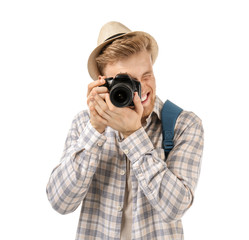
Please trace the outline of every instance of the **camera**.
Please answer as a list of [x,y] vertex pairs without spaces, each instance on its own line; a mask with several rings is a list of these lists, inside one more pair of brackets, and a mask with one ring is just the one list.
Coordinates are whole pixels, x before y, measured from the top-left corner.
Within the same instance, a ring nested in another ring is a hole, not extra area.
[[137,91],[139,96],[141,99],[141,86],[140,82],[134,79],[127,74],[118,74],[113,78],[105,78],[106,82],[105,84],[100,86],[101,87],[107,87],[109,91],[110,97],[110,99],[113,105],[120,108],[130,106],[134,106],[133,99],[135,91],[136,93]]

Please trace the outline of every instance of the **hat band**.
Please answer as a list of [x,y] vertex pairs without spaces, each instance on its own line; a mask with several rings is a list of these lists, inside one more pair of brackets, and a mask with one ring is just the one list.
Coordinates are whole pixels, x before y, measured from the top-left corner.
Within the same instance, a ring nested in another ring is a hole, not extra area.
[[116,37],[126,34],[124,33],[118,33],[120,34],[116,34],[108,38],[103,42],[105,42]]

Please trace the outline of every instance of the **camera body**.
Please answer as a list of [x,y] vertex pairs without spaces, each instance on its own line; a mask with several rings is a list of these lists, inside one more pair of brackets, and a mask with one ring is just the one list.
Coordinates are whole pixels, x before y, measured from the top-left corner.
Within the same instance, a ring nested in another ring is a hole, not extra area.
[[134,106],[133,99],[135,91],[136,93],[137,91],[139,96],[141,99],[141,86],[140,82],[132,78],[127,74],[118,74],[113,78],[105,78],[106,82],[105,84],[100,86],[101,87],[103,86],[108,88],[110,95],[110,99],[113,105],[120,108],[130,106]]

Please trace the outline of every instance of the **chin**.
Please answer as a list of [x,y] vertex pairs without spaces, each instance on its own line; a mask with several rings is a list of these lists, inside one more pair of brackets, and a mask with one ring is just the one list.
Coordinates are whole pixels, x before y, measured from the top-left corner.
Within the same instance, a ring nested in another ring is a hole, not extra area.
[[150,109],[144,109],[143,116],[142,114],[142,119],[144,119],[144,120],[148,118],[148,117],[151,113],[153,109],[154,108]]

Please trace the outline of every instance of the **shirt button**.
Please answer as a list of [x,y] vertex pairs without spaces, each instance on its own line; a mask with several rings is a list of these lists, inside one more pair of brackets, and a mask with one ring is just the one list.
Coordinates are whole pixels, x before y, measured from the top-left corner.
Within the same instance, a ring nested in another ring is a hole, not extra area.
[[117,210],[120,212],[121,210],[122,212],[122,206],[118,206]]
[[120,174],[123,175],[125,175],[125,170],[121,170]]
[[128,149],[125,149],[124,152],[126,155],[130,152],[129,151]]
[[97,144],[100,148],[103,144],[100,140]]
[[138,174],[141,174],[142,172],[141,168],[140,170],[139,168],[137,171]]

